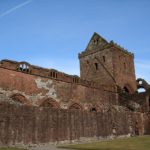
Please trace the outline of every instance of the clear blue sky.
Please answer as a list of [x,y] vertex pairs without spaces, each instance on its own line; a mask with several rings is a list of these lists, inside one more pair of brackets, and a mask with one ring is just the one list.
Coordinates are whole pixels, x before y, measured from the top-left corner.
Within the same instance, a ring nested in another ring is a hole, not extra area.
[[8,59],[20,61],[26,61],[32,64],[49,68],[53,68],[71,74],[79,74],[79,70],[78,53],[85,49],[94,31],[96,32],[109,41],[112,40],[116,42],[122,46],[135,54],[135,61],[137,77],[142,77],[150,82],[150,40],[150,0],[0,0],[0,59]]

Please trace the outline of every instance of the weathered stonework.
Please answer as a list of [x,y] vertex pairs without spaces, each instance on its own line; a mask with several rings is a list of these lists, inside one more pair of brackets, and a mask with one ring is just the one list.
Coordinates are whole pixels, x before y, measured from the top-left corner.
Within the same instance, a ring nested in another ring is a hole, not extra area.
[[[137,135],[150,134],[150,85],[145,80],[141,79],[136,80],[134,65],[134,55],[113,42],[109,42],[107,41],[96,33],[94,33],[85,51],[79,54],[80,64],[80,77],[66,74],[53,69],[48,69],[35,66],[25,62],[19,62],[7,60],[0,61],[0,126],[1,130],[0,137],[0,144],[4,145],[22,143],[22,144],[37,143],[43,143],[80,140],[93,137],[102,138],[117,136],[122,136]],[[143,87],[146,91],[142,93],[138,93],[137,89]]]

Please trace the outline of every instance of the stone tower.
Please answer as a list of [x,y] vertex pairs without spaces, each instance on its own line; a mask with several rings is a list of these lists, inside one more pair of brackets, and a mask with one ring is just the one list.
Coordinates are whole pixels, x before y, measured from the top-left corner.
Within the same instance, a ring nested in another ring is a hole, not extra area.
[[131,93],[135,92],[137,88],[136,86],[136,82],[134,66],[134,55],[116,44],[113,41],[109,42],[107,41],[102,37],[96,33],[94,33],[87,47],[83,52],[79,54],[80,64],[80,74],[81,78],[87,80],[97,82],[100,84],[107,85],[117,85],[127,92]]

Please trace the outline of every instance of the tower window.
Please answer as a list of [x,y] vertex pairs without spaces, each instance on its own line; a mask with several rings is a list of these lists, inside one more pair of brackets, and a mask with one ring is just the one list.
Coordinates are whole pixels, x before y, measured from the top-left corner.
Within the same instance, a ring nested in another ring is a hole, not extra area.
[[98,63],[95,63],[95,69],[98,70]]
[[106,60],[104,55],[103,58],[103,62],[107,61]]
[[124,69],[126,69],[126,63],[124,63]]
[[129,89],[126,87],[123,88],[123,89],[125,93],[129,93]]
[[99,39],[94,39],[93,43],[96,45],[98,44]]

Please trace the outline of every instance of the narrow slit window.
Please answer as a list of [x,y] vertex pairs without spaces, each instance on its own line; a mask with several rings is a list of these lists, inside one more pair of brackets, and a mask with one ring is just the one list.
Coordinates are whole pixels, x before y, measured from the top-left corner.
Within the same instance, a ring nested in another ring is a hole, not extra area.
[[103,58],[103,62],[107,61],[106,60],[104,55]]
[[98,63],[95,63],[95,69],[98,70]]

